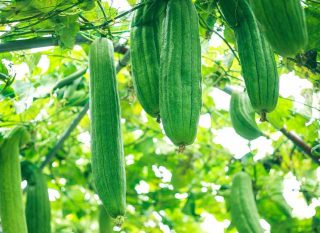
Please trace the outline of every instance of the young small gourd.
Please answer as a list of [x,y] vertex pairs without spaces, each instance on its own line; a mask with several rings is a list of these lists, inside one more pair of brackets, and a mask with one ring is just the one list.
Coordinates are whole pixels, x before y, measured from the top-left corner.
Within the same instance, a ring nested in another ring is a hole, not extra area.
[[249,99],[246,93],[234,92],[233,92],[231,97],[230,106],[230,114],[232,125],[236,132],[241,136],[246,139],[251,140],[255,139],[262,135],[262,133],[258,127],[255,120],[255,112],[252,107]]

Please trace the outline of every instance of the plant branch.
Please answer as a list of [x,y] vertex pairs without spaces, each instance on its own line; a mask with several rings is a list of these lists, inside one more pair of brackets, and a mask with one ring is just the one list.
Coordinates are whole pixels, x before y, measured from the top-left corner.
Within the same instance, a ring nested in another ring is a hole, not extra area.
[[31,20],[36,19],[42,16],[43,14],[42,12],[25,18],[10,20],[2,20],[0,21],[0,25],[8,24],[18,22],[22,22]]
[[119,62],[116,68],[116,73],[119,73],[121,69],[125,67],[128,63],[130,60],[130,49],[129,51],[128,49],[122,58]]
[[29,24],[22,27],[14,27],[14,29],[13,31],[31,27],[43,22],[44,21],[53,17],[59,15],[59,14],[69,10],[76,6],[80,4],[80,2],[78,2],[76,3],[71,5],[63,9],[55,10],[54,10],[50,12],[42,18],[39,18],[36,22],[32,23]]
[[102,5],[101,0],[98,0],[97,3],[105,19],[106,20],[107,20],[107,16]]
[[320,165],[320,162],[318,158],[312,155],[311,150],[312,148],[308,145],[299,137],[293,133],[288,131],[285,127],[284,127],[280,129],[280,133],[281,131],[283,135],[284,135],[297,146],[310,157],[313,161],[319,165]]
[[[45,47],[52,46],[58,46],[59,42],[58,38],[52,37],[41,37],[39,38],[34,38],[30,39],[20,40],[5,42],[0,44],[0,53],[17,51],[29,49]],[[91,41],[80,34],[76,34],[76,44],[91,43]],[[121,45],[114,45],[115,47],[115,52],[122,53],[120,54],[125,54],[128,50],[125,46]]]
[[[34,38],[30,39],[20,40],[5,42],[0,44],[0,53],[7,52],[17,51],[35,48],[38,48],[50,46],[58,46],[60,41],[56,38],[52,37],[43,37],[41,38]],[[86,43],[90,43],[92,41],[90,41],[82,36],[83,35],[78,34],[76,37],[76,44]]]
[[211,31],[216,34],[219,38],[221,38],[231,51],[237,60],[240,65],[240,60],[235,51],[226,39],[216,31],[214,30]]
[[51,160],[56,154],[59,150],[65,141],[70,135],[73,130],[75,129],[82,119],[86,114],[89,108],[89,102],[87,102],[85,106],[73,121],[69,127],[63,134],[57,143],[49,152],[46,156],[44,161],[41,164],[40,169],[43,169]]

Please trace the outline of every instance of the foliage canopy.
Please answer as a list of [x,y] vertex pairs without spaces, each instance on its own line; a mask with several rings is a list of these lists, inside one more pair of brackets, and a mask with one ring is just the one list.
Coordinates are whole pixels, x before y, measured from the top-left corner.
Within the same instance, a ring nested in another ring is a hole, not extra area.
[[[121,105],[123,139],[126,159],[127,185],[127,217],[122,229],[125,232],[204,232],[205,224],[214,218],[226,227],[226,232],[236,232],[234,226],[230,223],[229,198],[231,181],[235,173],[244,170],[251,175],[260,216],[269,224],[273,233],[284,232],[299,233],[320,231],[320,204],[319,154],[315,149],[312,154],[310,149],[320,144],[320,54],[320,0],[303,0],[307,19],[309,39],[306,51],[294,57],[276,57],[278,71],[280,75],[280,98],[276,110],[269,115],[269,123],[260,123],[257,117],[258,126],[265,135],[251,142],[241,139],[232,128],[228,107],[230,96],[226,93],[229,88],[238,89],[244,87],[233,31],[228,27],[220,13],[215,0],[196,0],[195,4],[199,15],[202,52],[203,103],[199,129],[196,141],[182,153],[177,153],[177,149],[164,135],[161,125],[143,111],[136,98],[132,82],[130,62],[128,60],[130,23],[133,11],[140,6],[135,0],[106,1],[82,0],[52,0],[48,1],[34,0],[0,1],[0,143],[6,132],[17,125],[26,125],[32,134],[32,141],[21,153],[21,161],[26,161],[39,165],[47,176],[51,203],[53,232],[98,232],[98,198],[95,194],[92,181],[89,127],[90,119],[85,113],[87,109],[89,84],[88,55],[90,41],[103,35],[112,39],[115,46],[118,74],[117,78]],[[295,203],[287,202],[294,195],[312,212],[307,216],[301,216]],[[294,190],[288,190],[293,180],[297,184]],[[68,136],[65,141],[59,139],[64,136]]]

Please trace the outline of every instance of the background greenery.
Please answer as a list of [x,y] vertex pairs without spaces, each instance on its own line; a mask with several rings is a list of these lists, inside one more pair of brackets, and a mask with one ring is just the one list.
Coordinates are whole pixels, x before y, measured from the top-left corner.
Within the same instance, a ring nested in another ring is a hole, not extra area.
[[[164,135],[160,124],[144,113],[136,98],[132,83],[128,52],[130,47],[129,28],[132,12],[139,6],[134,0],[104,1],[82,0],[52,0],[48,1],[32,0],[0,1],[0,109],[0,141],[5,132],[16,125],[27,125],[34,139],[21,153],[21,161],[29,161],[42,167],[47,176],[51,202],[53,232],[97,232],[98,205],[99,201],[93,190],[90,162],[89,116],[85,115],[88,98],[88,84],[89,72],[69,84],[59,88],[54,88],[61,80],[77,71],[87,67],[87,57],[89,41],[103,34],[113,39],[116,49],[115,58],[119,67],[118,82],[121,101],[122,121],[127,169],[127,218],[121,232],[221,232],[218,227],[224,227],[226,232],[237,232],[230,222],[228,207],[229,189],[233,175],[244,168],[252,177],[260,216],[266,221],[263,225],[274,233],[320,232],[320,174],[318,157],[311,154],[311,148],[319,144],[320,94],[320,59],[318,54],[320,50],[320,2],[316,0],[304,0],[309,32],[309,44],[305,52],[292,58],[276,57],[282,80],[286,79],[285,86],[281,86],[282,93],[288,93],[293,95],[280,97],[277,109],[269,116],[270,123],[257,123],[267,136],[250,142],[240,139],[231,128],[231,124],[227,106],[229,95],[220,90],[242,88],[244,84],[240,71],[232,30],[225,24],[213,0],[199,0],[195,2],[200,17],[202,50],[203,98],[202,116],[196,142],[180,154]],[[311,214],[303,217],[298,203],[311,208]],[[295,194],[298,201],[289,205],[283,195],[288,199]],[[284,187],[292,187],[289,181],[295,181],[295,189],[284,192]],[[42,48],[45,44],[58,46]],[[300,86],[293,83],[307,83]],[[289,132],[296,134],[300,141]],[[270,148],[265,152],[268,143]]]

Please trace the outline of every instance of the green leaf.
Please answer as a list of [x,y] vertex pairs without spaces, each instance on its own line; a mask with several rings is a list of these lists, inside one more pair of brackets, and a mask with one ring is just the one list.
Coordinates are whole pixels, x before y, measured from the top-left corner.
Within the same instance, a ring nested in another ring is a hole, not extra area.
[[33,54],[29,54],[25,55],[25,61],[27,64],[29,68],[30,74],[32,74],[34,70],[37,66],[39,62],[41,57],[41,53],[31,53]]
[[290,100],[280,98],[279,97],[278,102],[276,109],[272,112],[267,114],[267,118],[270,123],[275,127],[278,129],[282,128],[284,125],[286,121],[286,119],[291,117],[291,113],[293,106],[293,102]]
[[1,77],[0,75],[0,80],[4,81],[2,79],[2,75],[8,75],[8,71],[7,67],[3,64],[2,59],[0,59],[0,73]]
[[275,173],[270,173],[269,176],[258,177],[258,185],[261,185],[261,188],[259,192],[257,203],[259,211],[263,218],[265,218],[271,225],[275,225],[286,220],[291,218],[291,213],[292,209],[287,203],[283,196],[282,192],[283,186],[283,182],[282,177]]
[[182,209],[182,212],[187,215],[193,216],[195,219],[199,219],[200,215],[199,216],[196,212],[196,199],[194,194],[193,193],[189,193],[187,200],[185,204]]
[[127,0],[127,2],[128,2],[130,6],[135,6],[133,5],[137,4],[137,0]]
[[208,39],[210,39],[213,32],[214,26],[216,21],[216,17],[215,12],[216,5],[215,1],[199,0],[195,1],[195,5],[198,11],[200,26],[200,33],[201,37]]
[[0,84],[0,95],[4,97],[5,98],[14,98],[15,96],[15,94],[14,90],[11,86],[7,86],[4,84]]
[[56,23],[55,27],[55,31],[58,37],[61,48],[65,48],[70,49],[74,47],[76,34],[79,32],[80,28],[78,21],[77,23],[78,15],[69,15],[67,16],[60,16],[55,19],[55,23]]
[[319,4],[311,4],[305,9],[306,19],[307,19],[308,33],[309,38],[308,39],[308,49],[319,49],[320,47],[320,32],[319,28],[320,22],[320,8]]

